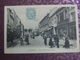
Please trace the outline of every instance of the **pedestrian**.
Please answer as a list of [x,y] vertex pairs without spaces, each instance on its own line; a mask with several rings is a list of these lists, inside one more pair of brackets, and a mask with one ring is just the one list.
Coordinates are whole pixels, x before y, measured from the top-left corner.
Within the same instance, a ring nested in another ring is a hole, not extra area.
[[58,35],[54,35],[54,38],[55,44],[57,47],[58,49],[59,47],[59,40]]
[[44,41],[44,44],[47,45],[47,35],[45,33],[43,37]]
[[53,43],[51,35],[49,38],[50,38],[49,41],[49,45],[51,49],[53,47]]
[[20,44],[23,45],[23,36],[21,34],[20,40]]
[[25,40],[28,46],[30,44],[29,41],[29,33],[27,32],[26,31]]
[[35,39],[35,35],[33,31],[33,39]]
[[70,47],[69,37],[67,37],[69,36],[65,37],[65,42],[63,47],[67,48],[71,48]]

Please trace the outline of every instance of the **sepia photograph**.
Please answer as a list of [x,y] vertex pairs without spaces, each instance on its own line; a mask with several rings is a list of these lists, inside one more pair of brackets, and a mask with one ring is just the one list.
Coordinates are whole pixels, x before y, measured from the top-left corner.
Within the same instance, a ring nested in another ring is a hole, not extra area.
[[22,53],[26,54],[24,53],[61,53],[68,52],[66,53],[71,52],[79,52],[79,32],[78,19],[77,6],[75,5],[32,5],[34,6],[30,5],[23,5],[25,6],[21,5],[23,6],[5,6],[4,9],[4,53],[9,54]]

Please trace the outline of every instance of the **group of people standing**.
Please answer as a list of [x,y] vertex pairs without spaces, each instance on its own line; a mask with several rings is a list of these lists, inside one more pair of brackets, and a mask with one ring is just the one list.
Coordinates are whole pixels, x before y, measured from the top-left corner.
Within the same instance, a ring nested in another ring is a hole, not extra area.
[[22,46],[24,41],[25,41],[27,46],[28,45],[30,44],[29,39],[30,35],[29,32],[26,31],[24,35],[25,36],[21,35],[20,39],[20,43]]
[[51,48],[55,46],[57,46],[58,49],[59,47],[59,39],[57,35],[54,35],[54,40],[53,42],[53,37],[51,36],[49,36],[49,42],[47,43],[48,38],[46,34],[43,35],[44,43],[45,45],[49,45]]
[[[45,46],[48,45],[50,46],[50,48],[56,47],[59,48],[60,46],[59,41],[60,43],[60,40],[57,34],[53,35],[49,35],[49,36],[48,38],[46,34],[44,34],[43,37]],[[67,36],[66,35],[64,40],[65,42],[63,46],[65,48],[70,48],[70,46],[69,37]],[[47,41],[49,38],[49,42]]]
[[[50,46],[50,48],[56,47],[59,48],[60,46],[59,42],[60,44],[60,39],[58,35],[56,34],[54,35],[50,34],[48,35],[45,33],[42,35],[44,42],[45,47],[46,45]],[[30,33],[33,35],[31,36],[29,32],[25,32],[25,41],[28,46],[30,44],[29,40],[31,40],[29,38],[33,37],[31,38],[35,39],[34,34]],[[64,39],[65,42],[64,43],[63,47],[66,48],[70,48],[69,36],[68,38],[67,34]],[[21,45],[23,45],[23,39],[21,37]],[[48,42],[48,40],[49,40],[49,41]]]
[[23,37],[23,35],[21,35],[20,40],[21,43],[19,44],[23,45],[24,40],[26,43],[26,45],[30,45],[30,38],[35,39],[35,35],[34,32],[30,32],[26,30]]

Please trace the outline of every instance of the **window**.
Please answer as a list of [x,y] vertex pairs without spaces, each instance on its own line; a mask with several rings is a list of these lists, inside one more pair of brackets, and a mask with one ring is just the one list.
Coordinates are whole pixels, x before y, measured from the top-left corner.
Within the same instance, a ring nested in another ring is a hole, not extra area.
[[68,12],[66,8],[65,13],[65,20],[68,16]]
[[60,19],[58,14],[57,17],[59,23],[60,21]]
[[60,14],[60,21],[61,23],[64,19],[64,13],[62,11]]
[[72,12],[71,15],[71,21],[75,21],[75,12]]

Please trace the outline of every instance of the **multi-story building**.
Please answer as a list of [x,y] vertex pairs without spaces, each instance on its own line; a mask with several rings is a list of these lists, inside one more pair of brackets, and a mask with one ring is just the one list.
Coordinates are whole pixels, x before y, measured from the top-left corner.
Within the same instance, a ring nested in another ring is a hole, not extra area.
[[61,38],[66,35],[68,35],[71,39],[75,39],[76,37],[76,20],[75,15],[76,17],[75,11],[75,7],[64,7],[60,8],[54,13],[57,17],[56,21],[57,20],[56,32],[59,36]]
[[12,10],[8,8],[7,9],[7,27],[11,29],[12,31],[13,29],[12,25],[13,26],[14,19],[14,15]]
[[69,12],[68,14],[69,10],[69,7],[61,7],[63,8],[59,8],[56,12],[57,18],[57,33],[60,38],[61,38],[67,34],[68,36],[69,28]]
[[76,14],[75,7],[70,7],[69,10],[70,10],[69,13],[70,17],[69,26],[69,34],[70,38],[75,39],[76,39]]
[[[42,31],[48,30],[49,27],[53,27],[52,33],[55,34],[56,34],[60,37],[58,38],[63,38],[63,36],[67,35],[72,39],[76,39],[76,19],[75,15],[76,17],[75,11],[75,7],[60,7],[62,8],[58,8],[51,16],[47,17],[46,16],[44,17],[48,19],[45,19],[44,19],[39,23],[41,24],[39,24],[41,28],[40,29],[43,27]],[[46,22],[45,20],[46,20],[48,21]],[[46,27],[47,25],[47,29]],[[50,14],[50,13],[49,12],[49,14]],[[46,28],[46,29],[45,30],[45,28]]]
[[13,39],[13,40],[17,38],[20,38],[21,34],[25,33],[24,32],[23,28],[24,30],[24,25],[22,24],[20,19],[17,15],[15,11],[13,9],[7,8],[7,39],[8,37],[7,41],[9,41]]
[[39,32],[43,32],[47,30],[49,27],[48,20],[49,22],[49,13],[40,21],[39,26]]
[[57,16],[58,15],[54,14],[50,16],[49,19],[49,27],[52,27],[53,28],[52,31],[53,34],[56,34],[56,30],[57,24]]

